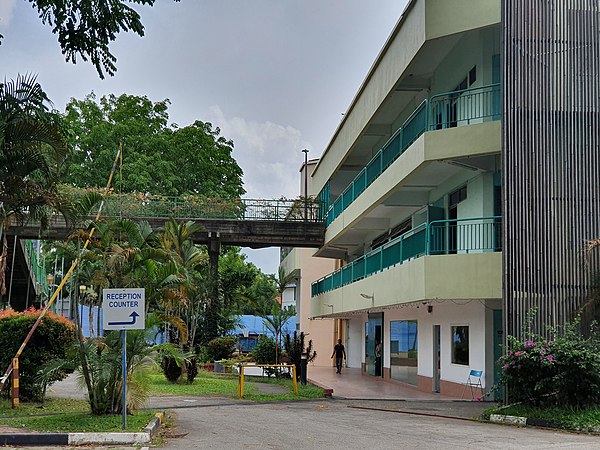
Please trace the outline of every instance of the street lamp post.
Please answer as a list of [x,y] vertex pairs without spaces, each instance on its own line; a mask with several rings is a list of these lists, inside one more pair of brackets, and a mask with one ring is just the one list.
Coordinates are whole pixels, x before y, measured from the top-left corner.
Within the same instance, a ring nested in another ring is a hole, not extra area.
[[308,221],[308,173],[307,169],[308,155],[309,150],[307,149],[303,149],[302,152],[303,152],[305,156],[304,161],[304,195],[305,199],[304,212],[304,221]]

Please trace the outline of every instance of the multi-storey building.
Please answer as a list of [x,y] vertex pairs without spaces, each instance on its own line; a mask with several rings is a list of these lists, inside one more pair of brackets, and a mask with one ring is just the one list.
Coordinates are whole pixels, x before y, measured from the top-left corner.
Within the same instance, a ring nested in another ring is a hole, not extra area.
[[312,281],[310,317],[342,320],[348,354],[361,356],[349,360],[350,366],[361,367],[367,374],[397,380],[423,390],[460,395],[470,369],[483,370],[487,391],[499,379],[496,365],[506,333],[517,334],[529,307],[540,308],[536,326],[566,322],[582,302],[590,281],[585,273],[576,273],[584,240],[600,235],[600,203],[596,179],[600,172],[598,142],[598,0],[571,0],[543,2],[508,0],[411,0],[359,89],[312,174],[310,192],[319,196],[326,228],[325,243],[314,256],[341,261],[341,267]]

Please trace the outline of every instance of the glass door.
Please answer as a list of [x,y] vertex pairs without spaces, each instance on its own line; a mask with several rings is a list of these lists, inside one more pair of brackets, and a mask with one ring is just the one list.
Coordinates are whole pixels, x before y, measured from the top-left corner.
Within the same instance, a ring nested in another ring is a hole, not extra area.
[[383,376],[383,313],[370,313],[368,316],[368,322],[369,338],[367,341],[367,371],[369,375],[378,376]]
[[439,393],[440,391],[440,381],[441,363],[440,365],[441,357],[441,344],[440,329],[440,325],[433,325],[433,341],[434,345],[433,350],[433,370],[432,391]]

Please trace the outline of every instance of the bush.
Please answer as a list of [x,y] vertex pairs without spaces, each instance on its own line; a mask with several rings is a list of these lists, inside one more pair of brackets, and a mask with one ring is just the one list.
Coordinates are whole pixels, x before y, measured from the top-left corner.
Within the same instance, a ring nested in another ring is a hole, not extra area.
[[252,351],[252,355],[256,364],[276,364],[276,346],[275,341],[271,338],[266,336],[262,336],[258,341],[256,345]]
[[180,377],[182,373],[182,367],[178,363],[174,357],[166,355],[161,356],[160,363],[163,373],[167,380],[171,383],[176,383]]
[[[189,380],[189,369],[195,369],[195,357],[193,354],[184,352],[177,346],[170,343],[156,345],[154,348],[157,352],[160,365],[164,375],[167,380],[172,383],[176,383],[182,375],[184,366],[188,369],[188,382]],[[193,368],[190,361],[194,358]],[[192,377],[192,381],[195,376],[195,372]]]
[[[76,332],[73,324],[62,316],[57,315],[49,311],[42,320],[21,355],[19,361],[20,387],[20,396],[23,401],[31,400],[38,401],[42,400],[44,392],[44,382],[39,379],[38,372],[41,367],[54,360],[65,358],[68,350],[76,343]],[[0,312],[0,363],[2,372],[10,364],[18,349],[42,311],[31,309],[19,313],[10,309]],[[68,374],[64,371],[57,371],[46,380],[49,384],[64,379]]]
[[288,333],[284,340],[285,349],[288,355],[289,362],[296,366],[296,375],[299,380],[301,372],[301,357],[302,353],[307,353],[307,362],[313,361],[317,355],[316,351],[313,351],[312,340],[308,340],[308,345],[305,349],[305,335],[303,331],[298,335],[295,330],[293,334],[293,340]]
[[192,358],[187,359],[185,363],[186,369],[186,376],[188,384],[193,384],[194,380],[196,377],[198,373],[197,362],[197,357],[195,356],[190,357]]
[[223,337],[219,337],[209,341],[205,349],[205,354],[209,361],[217,361],[229,358],[234,351],[237,343],[237,338],[234,336],[227,336]]
[[555,333],[555,339],[546,339],[538,335],[529,334],[526,340],[520,341],[511,336],[508,337],[509,346],[508,353],[498,360],[502,367],[501,383],[508,387],[509,402],[522,402],[533,405],[564,406],[579,408],[600,403],[600,363],[599,340],[594,329],[588,338],[578,332],[579,322],[564,326],[561,334]]

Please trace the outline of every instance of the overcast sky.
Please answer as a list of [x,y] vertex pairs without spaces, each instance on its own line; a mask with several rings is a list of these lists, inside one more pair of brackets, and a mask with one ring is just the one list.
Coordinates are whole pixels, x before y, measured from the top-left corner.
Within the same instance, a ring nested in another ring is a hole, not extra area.
[[[155,101],[170,99],[170,121],[184,127],[196,120],[208,121],[221,128],[223,135],[235,143],[234,156],[244,172],[244,185],[248,198],[294,198],[300,193],[299,169],[303,159],[302,148],[310,149],[309,159],[320,156],[376,57],[405,7],[407,0],[182,0],[179,4],[169,0],[158,0],[154,8],[139,8],[145,28],[145,37],[122,33],[111,46],[112,53],[118,58],[116,75],[101,81],[91,64],[80,61],[75,65],[65,62],[56,39],[48,26],[43,26],[28,0],[0,0],[0,34],[5,35],[0,50],[1,76],[10,79],[21,73],[34,73],[57,108],[62,111],[70,98],[82,98],[93,90],[99,96],[110,93],[144,95]],[[278,249],[254,251],[243,249],[252,261],[268,273],[275,273],[279,262]]]

